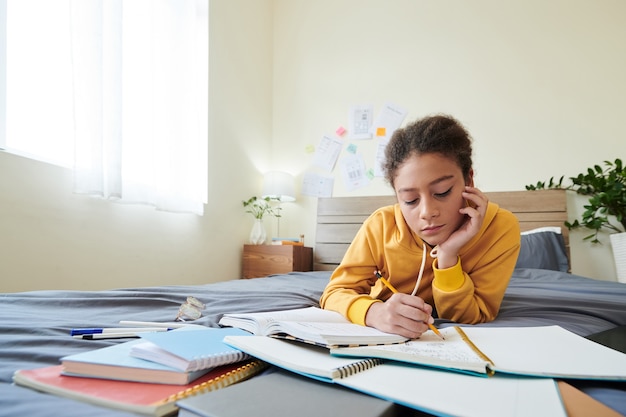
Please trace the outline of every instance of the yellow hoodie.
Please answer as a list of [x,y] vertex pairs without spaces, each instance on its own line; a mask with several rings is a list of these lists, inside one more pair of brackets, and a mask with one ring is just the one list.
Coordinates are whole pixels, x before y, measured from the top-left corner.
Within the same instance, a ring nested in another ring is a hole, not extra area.
[[429,257],[430,248],[426,245],[423,252],[423,242],[406,224],[398,204],[378,209],[364,222],[347,251],[341,263],[334,272],[320,299],[322,308],[340,312],[352,322],[364,325],[367,312],[372,303],[387,300],[393,294],[373,274],[377,268],[399,292],[411,294],[416,283],[423,256],[427,256],[426,267],[416,295],[432,305],[438,317],[469,324],[492,321],[497,315],[520,250],[520,231],[517,218],[510,212],[490,202],[480,231],[460,250],[459,260],[455,266],[445,269],[437,269],[435,260]]

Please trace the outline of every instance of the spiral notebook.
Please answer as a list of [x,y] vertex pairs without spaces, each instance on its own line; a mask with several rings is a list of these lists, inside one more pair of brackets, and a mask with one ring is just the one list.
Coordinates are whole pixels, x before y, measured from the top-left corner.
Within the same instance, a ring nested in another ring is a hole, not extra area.
[[273,367],[268,371],[245,382],[222,389],[186,398],[178,402],[179,410],[178,417],[240,417],[245,416],[304,417],[345,416],[370,417],[385,417],[413,415],[399,405],[367,395],[351,389],[319,381]]
[[367,369],[382,363],[381,359],[335,357],[330,355],[328,349],[321,346],[283,339],[277,339],[265,336],[225,336],[224,342],[255,357],[285,369],[310,377],[329,382],[335,379],[342,378],[355,372]]
[[205,374],[208,370],[184,371],[154,362],[141,359],[130,356],[130,352],[133,346],[143,342],[139,339],[129,341],[61,357],[64,374],[68,375],[121,380],[138,382],[186,385]]
[[172,413],[177,410],[176,402],[189,396],[212,391],[231,385],[257,374],[267,368],[267,364],[257,360],[252,360],[223,366],[214,369],[192,383],[184,386],[178,385],[158,384],[69,376],[63,375],[61,365],[25,370],[17,370],[13,377],[15,384],[41,391],[93,404],[131,412],[159,417]]
[[372,357],[393,360],[463,372],[470,372],[486,376],[496,373],[503,373],[539,377],[626,381],[626,355],[620,352],[601,345],[558,326],[518,327],[477,327],[467,326],[462,329],[458,327],[449,327],[441,330],[445,340],[425,334],[419,339],[400,344],[393,345],[331,349],[331,354],[347,357]]
[[[555,381],[548,378],[532,378],[502,375],[485,378],[395,362],[384,362],[379,359],[361,359],[330,356],[328,349],[308,344],[262,336],[226,336],[225,342],[242,350],[253,356],[289,371],[323,381],[339,385],[386,400],[435,415],[463,415],[469,417],[547,416],[562,417],[566,416]],[[302,397],[301,404],[308,404],[307,397]]]
[[209,328],[197,329],[181,329],[168,332],[150,332],[139,334],[145,342],[135,344],[131,347],[130,356],[158,363],[186,372],[201,370],[236,362],[247,359],[248,355],[223,343],[223,338],[228,335],[237,335],[241,336],[250,335],[246,331],[236,328]]

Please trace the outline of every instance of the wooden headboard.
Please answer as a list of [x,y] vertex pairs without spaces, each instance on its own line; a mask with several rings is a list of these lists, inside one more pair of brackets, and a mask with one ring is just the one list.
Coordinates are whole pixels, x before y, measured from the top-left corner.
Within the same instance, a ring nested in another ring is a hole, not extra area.
[[[314,270],[333,270],[340,262],[345,252],[364,220],[374,211],[383,206],[395,204],[396,200],[395,196],[373,196],[369,197],[335,197],[318,199],[316,238],[314,254]],[[569,254],[569,233],[564,223],[567,219],[567,207],[565,190],[539,190],[535,191],[491,192],[485,193],[490,200],[511,211],[519,218],[521,232],[540,227],[555,226],[561,228]]]

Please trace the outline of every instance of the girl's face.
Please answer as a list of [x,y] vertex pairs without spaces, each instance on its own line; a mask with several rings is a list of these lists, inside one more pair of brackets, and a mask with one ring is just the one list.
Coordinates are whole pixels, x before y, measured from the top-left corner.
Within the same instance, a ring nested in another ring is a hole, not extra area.
[[470,179],[470,184],[466,184],[461,169],[455,161],[437,153],[413,154],[403,162],[397,170],[394,185],[397,198],[404,218],[410,228],[423,240],[433,247],[447,240],[449,236],[461,226],[465,220],[465,215],[458,212],[466,203],[462,195],[466,185],[473,185]]

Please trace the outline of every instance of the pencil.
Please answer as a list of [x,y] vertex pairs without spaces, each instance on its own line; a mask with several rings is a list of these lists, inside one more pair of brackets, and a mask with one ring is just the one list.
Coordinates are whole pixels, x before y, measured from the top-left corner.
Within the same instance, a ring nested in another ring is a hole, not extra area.
[[[375,270],[375,274],[379,280],[380,279],[386,287],[394,293],[398,293],[398,291],[393,286],[387,279],[383,277],[379,270]],[[437,335],[444,340],[446,340],[445,339],[438,329],[432,324],[428,322],[428,327]]]

